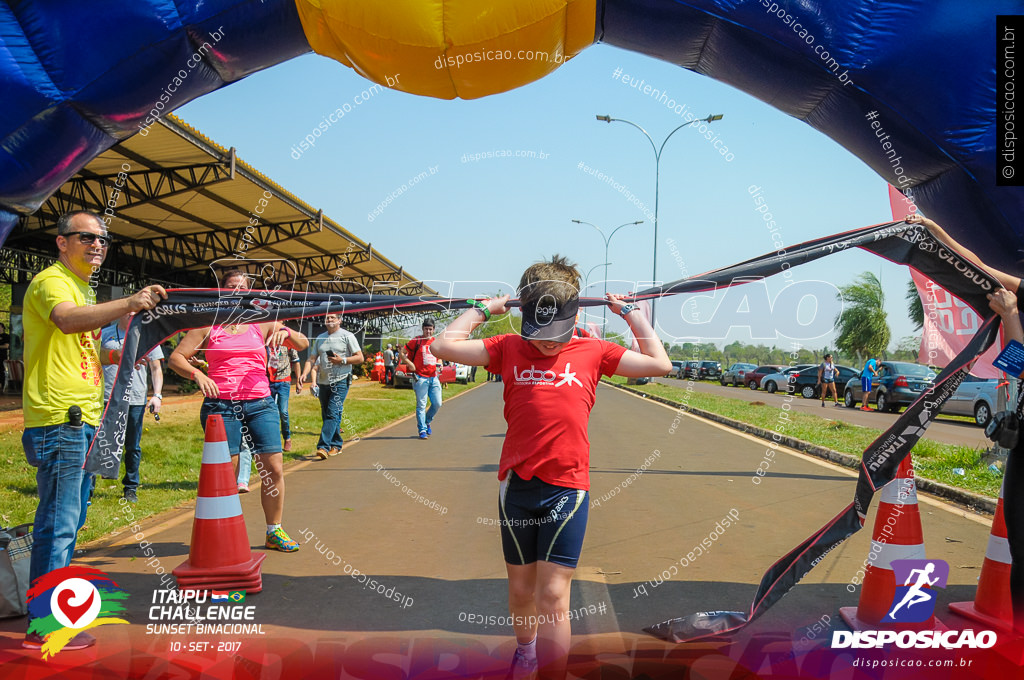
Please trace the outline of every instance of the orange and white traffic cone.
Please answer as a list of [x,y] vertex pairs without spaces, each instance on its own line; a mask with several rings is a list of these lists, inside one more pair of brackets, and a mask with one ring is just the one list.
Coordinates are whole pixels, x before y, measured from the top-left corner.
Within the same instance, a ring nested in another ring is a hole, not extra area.
[[954,602],[948,606],[952,611],[967,618],[980,622],[991,628],[1012,632],[1013,628],[1013,618],[1010,588],[1010,578],[1011,560],[1003,507],[1003,498],[1004,488],[1001,489],[974,602]]
[[882,488],[873,532],[872,545],[865,571],[858,606],[840,608],[840,616],[855,631],[880,629],[947,630],[934,616],[922,623],[881,623],[893,605],[897,585],[892,565],[893,560],[926,559],[925,548],[911,460],[909,454],[901,463],[894,479]]
[[265,554],[253,555],[248,540],[240,503],[237,493],[236,477],[227,444],[223,420],[220,415],[209,415],[206,422],[206,432],[191,541],[189,558],[173,570],[180,589],[235,589],[258,593],[262,586],[261,567]]

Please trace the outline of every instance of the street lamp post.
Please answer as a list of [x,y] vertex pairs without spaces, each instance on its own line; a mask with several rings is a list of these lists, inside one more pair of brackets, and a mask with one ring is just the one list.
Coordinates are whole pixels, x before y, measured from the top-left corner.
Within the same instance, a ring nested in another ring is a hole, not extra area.
[[[572,222],[579,224],[586,224],[596,229],[600,234],[605,244],[605,262],[603,263],[605,267],[604,286],[604,293],[606,297],[607,295],[608,266],[611,264],[608,260],[608,253],[610,241],[617,231],[626,226],[643,224],[643,221],[627,222],[617,227],[606,237],[605,232],[598,226],[588,222],[573,219]],[[606,313],[607,307],[605,304],[602,311],[602,334],[606,333]]]
[[613,264],[609,262],[605,262],[596,265],[589,270],[585,276],[585,288],[589,287],[589,275],[596,269],[603,266],[606,267],[607,272],[607,266]]
[[[649,141],[655,154],[656,168],[655,197],[654,226],[654,247],[652,277],[652,285],[656,285],[657,279],[657,260],[660,170],[660,162],[661,154],[668,140],[679,130],[695,123],[702,122],[710,123],[723,119],[723,114],[712,114],[705,118],[692,120],[677,127],[670,132],[663,141],[660,148],[656,146],[654,141],[644,128],[629,120],[614,118],[607,115],[597,115],[596,120],[610,123],[614,121],[626,123],[638,129]],[[654,328],[656,298],[652,298],[651,303],[651,323]]]

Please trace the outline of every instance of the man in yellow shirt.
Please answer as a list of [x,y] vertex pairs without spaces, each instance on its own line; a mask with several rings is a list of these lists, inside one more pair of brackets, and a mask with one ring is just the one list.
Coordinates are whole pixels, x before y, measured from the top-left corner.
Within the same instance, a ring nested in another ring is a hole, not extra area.
[[[93,212],[79,211],[66,214],[59,219],[56,242],[59,253],[58,262],[35,275],[26,291],[22,308],[25,337],[23,398],[24,424],[23,445],[28,462],[36,468],[39,503],[35,516],[30,572],[32,582],[50,571],[70,565],[78,531],[85,522],[93,476],[83,470],[86,453],[102,413],[103,380],[100,365],[120,361],[120,351],[100,352],[100,328],[127,313],[151,309],[167,294],[161,286],[147,286],[132,296],[95,305],[95,280],[106,255],[109,241],[103,220]],[[82,632],[65,649],[79,649],[95,643],[92,637]],[[43,638],[31,630],[31,619],[23,647],[39,648]]]

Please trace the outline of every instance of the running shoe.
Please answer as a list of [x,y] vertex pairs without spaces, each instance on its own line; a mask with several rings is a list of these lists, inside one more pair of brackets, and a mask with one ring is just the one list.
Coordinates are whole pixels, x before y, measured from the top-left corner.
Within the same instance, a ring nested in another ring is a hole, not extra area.
[[873,410],[869,407],[863,406],[859,408],[861,409],[860,410],[869,412]]
[[528,659],[517,649],[514,655],[507,675],[505,680],[524,680],[536,678],[538,663],[537,659]]
[[328,450],[320,448],[319,447],[316,451],[316,456],[322,460],[326,460],[329,455]]
[[132,503],[137,503],[138,501],[137,493],[135,489],[124,489],[123,496],[127,502]]
[[238,494],[249,493],[250,490],[247,482],[240,482],[237,486],[237,490]]
[[428,424],[426,428],[426,431],[428,436],[432,434],[432,430],[430,425]]
[[[96,641],[95,637],[87,633],[83,632],[73,637],[63,648],[63,651],[71,651],[84,649],[95,645]],[[37,633],[27,633],[22,643],[22,647],[26,649],[40,649],[46,640]]]
[[266,534],[266,540],[265,547],[278,550],[284,552],[293,552],[299,550],[299,544],[288,536],[288,534],[281,528],[277,528],[274,532]]
[[427,439],[429,435],[427,430],[421,430],[419,433],[419,438],[422,439]]

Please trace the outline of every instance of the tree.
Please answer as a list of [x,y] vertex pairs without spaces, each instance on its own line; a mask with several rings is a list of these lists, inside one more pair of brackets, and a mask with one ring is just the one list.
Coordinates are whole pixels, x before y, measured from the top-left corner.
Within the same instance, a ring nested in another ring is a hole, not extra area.
[[924,309],[915,283],[912,278],[908,283],[905,296],[908,306],[908,312],[909,318],[914,324],[916,330],[922,330],[924,322]]
[[521,316],[517,314],[515,315],[510,311],[503,314],[497,315],[492,315],[491,319],[485,323],[479,326],[472,332],[471,337],[475,339],[482,339],[498,335],[509,333],[520,333],[521,329]]
[[604,339],[612,343],[617,344],[628,349],[631,346],[627,339],[623,334],[612,332],[607,332]]
[[884,294],[879,280],[872,272],[864,272],[851,284],[840,287],[839,299],[843,304],[843,309],[836,319],[837,331],[836,344],[838,348],[856,357],[858,363],[867,356],[879,356],[887,347],[891,338],[891,333],[884,308]]
[[895,358],[899,360],[917,362],[921,341],[920,337],[912,335],[901,338],[898,343],[896,349]]

